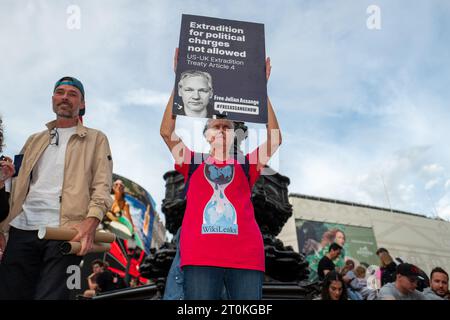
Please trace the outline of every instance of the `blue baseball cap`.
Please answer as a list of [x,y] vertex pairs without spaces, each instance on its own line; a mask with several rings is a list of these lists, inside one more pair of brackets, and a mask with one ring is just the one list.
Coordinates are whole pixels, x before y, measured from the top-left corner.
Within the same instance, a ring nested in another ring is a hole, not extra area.
[[85,94],[83,84],[77,79],[73,77],[67,76],[62,78],[55,83],[54,89],[54,93],[58,86],[63,85],[70,85],[76,87],[81,92],[83,100],[85,96]]

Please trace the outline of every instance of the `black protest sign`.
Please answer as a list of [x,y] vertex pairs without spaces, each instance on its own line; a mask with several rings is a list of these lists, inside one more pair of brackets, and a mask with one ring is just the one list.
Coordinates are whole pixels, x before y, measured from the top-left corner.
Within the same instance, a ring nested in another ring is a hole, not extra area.
[[267,84],[265,72],[265,49],[264,24],[237,21],[190,15],[182,15],[178,62],[176,73],[173,114],[207,118],[224,117],[231,120],[261,123],[267,123]]

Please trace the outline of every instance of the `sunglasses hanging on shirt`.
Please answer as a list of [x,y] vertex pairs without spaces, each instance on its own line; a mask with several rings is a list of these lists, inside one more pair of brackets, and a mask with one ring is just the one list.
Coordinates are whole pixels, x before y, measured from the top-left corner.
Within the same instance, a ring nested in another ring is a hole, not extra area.
[[59,134],[56,128],[55,128],[50,131],[50,141],[49,145],[54,145],[58,146],[59,144]]

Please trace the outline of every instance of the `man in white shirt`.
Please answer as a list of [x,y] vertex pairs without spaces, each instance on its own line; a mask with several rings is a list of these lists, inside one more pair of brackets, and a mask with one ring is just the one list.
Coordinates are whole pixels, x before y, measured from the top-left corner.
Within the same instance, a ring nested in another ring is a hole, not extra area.
[[[8,216],[0,225],[0,249],[4,249],[4,253],[0,266],[0,299],[69,299],[70,292],[67,286],[68,267],[79,265],[81,259],[92,247],[96,228],[112,202],[110,195],[112,180],[112,159],[108,141],[105,135],[97,130],[84,127],[78,117],[84,114],[85,104],[83,84],[74,77],[64,77],[55,83],[52,99],[53,109],[57,119],[47,124],[48,129],[30,136],[21,152],[20,158],[21,164],[15,163],[18,173],[14,179],[11,194],[11,208]],[[61,241],[38,239],[37,232],[41,227],[70,227],[79,231],[71,241],[80,241],[81,249],[78,255],[62,255],[60,251]],[[8,232],[8,241],[5,249],[6,235]]]

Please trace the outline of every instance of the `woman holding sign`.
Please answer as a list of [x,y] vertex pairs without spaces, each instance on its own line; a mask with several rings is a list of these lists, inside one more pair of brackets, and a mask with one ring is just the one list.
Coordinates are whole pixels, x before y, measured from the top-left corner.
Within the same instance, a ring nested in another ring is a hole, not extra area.
[[[224,285],[229,299],[261,299],[265,267],[265,259],[263,239],[255,218],[251,197],[251,189],[261,173],[261,171],[281,144],[281,135],[276,117],[270,101],[268,101],[267,141],[245,157],[245,165],[231,154],[234,140],[234,123],[226,119],[208,119],[204,132],[204,136],[211,147],[209,154],[199,158],[183,142],[175,133],[176,117],[172,112],[174,93],[172,93],[163,116],[160,132],[175,160],[175,169],[183,175],[187,186],[186,199],[187,203],[181,230],[180,243],[181,268],[184,274],[184,299],[221,299]],[[269,57],[266,61],[266,80],[270,75],[271,67]],[[178,54],[178,48],[173,61],[176,70]]]

